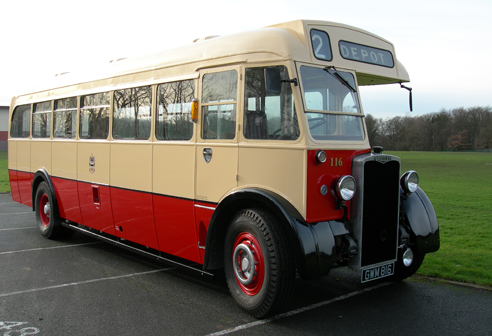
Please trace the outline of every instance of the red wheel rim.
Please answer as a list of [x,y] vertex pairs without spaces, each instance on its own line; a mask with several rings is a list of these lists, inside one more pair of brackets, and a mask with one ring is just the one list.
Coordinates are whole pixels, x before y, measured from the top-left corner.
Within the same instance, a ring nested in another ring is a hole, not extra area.
[[233,246],[233,268],[235,272],[236,281],[243,292],[250,296],[256,295],[262,287],[264,280],[265,268],[263,254],[260,245],[256,239],[252,234],[243,232],[237,236]]
[[40,198],[38,206],[39,214],[41,222],[44,227],[48,227],[49,226],[50,218],[50,212],[49,207],[50,209],[49,199],[47,195],[43,194]]

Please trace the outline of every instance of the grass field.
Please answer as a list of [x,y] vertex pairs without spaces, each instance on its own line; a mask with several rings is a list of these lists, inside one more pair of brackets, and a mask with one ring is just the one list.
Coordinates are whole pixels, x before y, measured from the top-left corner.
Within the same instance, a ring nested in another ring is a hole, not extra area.
[[7,152],[8,151],[0,151],[0,193],[3,192],[9,192],[10,190],[10,186],[8,177]]
[[433,203],[438,219],[440,227],[441,246],[439,251],[427,255],[423,264],[418,274],[492,286],[492,249],[489,244],[492,239],[492,153],[423,152],[386,152],[400,157],[402,162],[402,172],[412,169],[418,172],[420,180],[420,185]]
[[[435,207],[440,227],[441,247],[438,252],[426,255],[424,263],[420,269],[419,274],[429,276],[492,286],[492,250],[489,246],[492,236],[492,153],[421,152],[386,152],[400,157],[402,162],[402,172],[413,169],[418,172],[420,179],[420,185],[429,197]],[[0,151],[0,192],[9,191],[7,164],[7,155],[6,151]]]

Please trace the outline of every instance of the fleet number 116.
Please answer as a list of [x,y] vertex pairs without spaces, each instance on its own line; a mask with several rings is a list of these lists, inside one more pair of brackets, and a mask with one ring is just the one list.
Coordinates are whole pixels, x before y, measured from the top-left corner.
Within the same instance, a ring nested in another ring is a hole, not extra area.
[[342,158],[330,158],[330,166],[333,167],[341,167],[342,165]]

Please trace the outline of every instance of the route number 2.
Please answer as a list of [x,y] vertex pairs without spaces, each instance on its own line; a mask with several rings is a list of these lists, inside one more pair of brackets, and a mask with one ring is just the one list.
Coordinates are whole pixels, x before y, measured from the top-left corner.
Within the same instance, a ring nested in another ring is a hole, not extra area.
[[328,34],[324,31],[317,30],[312,28],[311,33],[311,40],[314,56],[318,59],[328,61],[332,61],[332,55],[330,42]]
[[316,43],[314,43],[317,39],[318,43],[319,43],[314,52],[316,57],[319,58],[325,59],[326,57],[326,55],[322,54],[321,51],[323,47],[323,41],[320,35],[316,34],[315,33],[312,37],[313,45]]

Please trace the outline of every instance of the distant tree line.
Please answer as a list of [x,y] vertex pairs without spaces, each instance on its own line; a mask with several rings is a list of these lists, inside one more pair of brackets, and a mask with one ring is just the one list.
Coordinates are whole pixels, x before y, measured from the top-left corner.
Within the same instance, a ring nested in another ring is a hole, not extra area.
[[366,121],[369,139],[371,146],[377,145],[382,146],[386,150],[417,151],[456,151],[479,150],[492,150],[492,106],[482,107],[458,108],[447,110],[443,109],[439,112],[418,116],[399,116],[389,119],[375,118],[369,113],[366,117]]

